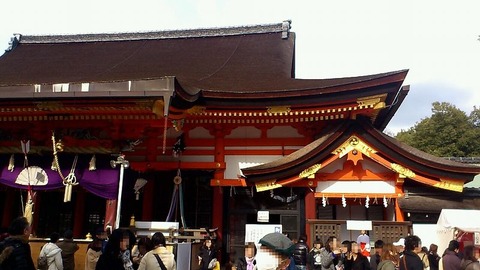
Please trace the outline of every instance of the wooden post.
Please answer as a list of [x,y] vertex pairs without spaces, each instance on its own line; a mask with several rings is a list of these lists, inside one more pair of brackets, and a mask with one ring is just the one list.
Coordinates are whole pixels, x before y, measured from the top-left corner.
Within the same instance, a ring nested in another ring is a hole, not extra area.
[[401,221],[401,222],[405,221],[404,213],[403,212],[400,208],[400,206],[398,200],[399,199],[395,199],[395,213],[396,221]]
[[[217,238],[223,239],[223,216],[224,212],[223,208],[223,195],[221,186],[213,186],[213,202],[212,225],[213,228],[218,228],[217,233]],[[224,151],[224,133],[220,126],[215,131],[215,152],[214,161],[220,164],[225,162]],[[217,169],[214,173],[214,179],[224,179],[224,169]]]
[[5,195],[5,199],[4,197],[5,203],[4,208],[1,210],[3,211],[2,218],[2,222],[1,224],[2,228],[7,228],[11,225],[10,224],[13,219],[13,214],[14,202],[16,202],[15,197],[15,192],[13,192],[13,189],[8,188],[3,194]]
[[147,183],[143,190],[143,198],[142,205],[143,207],[142,216],[141,220],[146,221],[151,221],[153,218],[153,204],[154,198],[155,185],[154,181],[151,180],[147,182]]
[[[316,219],[316,202],[315,197],[313,192],[308,192],[307,190],[307,194],[305,196],[305,220],[314,219]],[[307,242],[310,243],[309,246],[312,247],[315,240],[316,239],[312,239],[312,235],[311,228],[310,229],[311,224],[307,222],[305,224],[305,232],[307,236]]]
[[76,194],[75,211],[73,230],[72,229],[74,238],[82,238],[86,237],[82,234],[83,229],[85,212],[85,199],[86,195],[84,190],[81,188],[77,188]]

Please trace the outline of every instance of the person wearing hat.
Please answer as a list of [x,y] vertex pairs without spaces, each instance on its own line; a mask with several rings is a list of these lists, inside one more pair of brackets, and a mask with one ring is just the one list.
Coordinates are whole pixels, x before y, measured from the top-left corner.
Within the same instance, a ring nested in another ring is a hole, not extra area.
[[397,252],[400,258],[401,256],[402,258],[405,248],[405,240],[404,238],[400,238],[398,241],[393,243],[393,244],[397,250]]
[[278,232],[266,234],[259,241],[260,247],[257,251],[256,259],[257,265],[256,263],[255,269],[259,270],[290,269],[294,269],[294,262],[291,258],[295,247],[294,243],[286,236]]

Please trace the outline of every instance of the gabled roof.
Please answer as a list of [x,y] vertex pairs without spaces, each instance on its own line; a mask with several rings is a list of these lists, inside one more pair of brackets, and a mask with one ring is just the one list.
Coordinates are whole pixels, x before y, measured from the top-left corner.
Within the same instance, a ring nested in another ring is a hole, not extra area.
[[[370,157],[374,160],[384,160],[388,161],[388,168],[394,170],[393,165],[396,164],[400,165],[403,169],[407,168],[406,176],[412,175],[411,179],[422,182],[424,178],[430,184],[443,187],[441,182],[448,180],[466,182],[472,181],[475,176],[480,173],[480,166],[465,164],[448,160],[428,154],[405,144],[379,131],[373,127],[371,123],[362,119],[357,120],[345,121],[343,125],[337,126],[323,132],[318,139],[301,149],[287,156],[272,162],[253,167],[242,169],[242,174],[246,176],[248,182],[258,182],[275,179],[277,182],[283,180],[296,177],[303,171],[330,158],[346,143],[354,136],[362,141],[375,152],[376,157]],[[438,179],[438,183],[434,182]]]
[[[10,99],[34,99],[45,98],[45,91],[34,91],[34,85],[49,85],[62,83],[75,84],[87,83],[99,85],[104,84],[128,85],[139,81],[160,80],[167,77],[175,79],[175,88],[171,105],[180,109],[187,109],[196,105],[222,109],[234,108],[239,109],[264,108],[268,106],[288,106],[300,108],[317,108],[355,102],[360,98],[386,94],[382,101],[386,106],[380,109],[374,123],[376,127],[383,129],[403,100],[400,89],[408,71],[402,70],[378,74],[342,78],[320,79],[295,79],[295,33],[289,31],[291,22],[286,21],[278,24],[258,25],[251,26],[135,33],[28,36],[19,35],[14,40],[11,47],[0,59],[0,97],[3,93]],[[91,94],[87,92],[77,92],[73,98],[109,98],[113,96],[122,97],[122,92],[128,92],[128,96],[162,98],[158,93],[149,93],[149,89],[136,92],[126,88],[113,89],[109,86],[108,91]],[[54,98],[50,93],[47,98],[73,99],[70,94],[57,93]]]

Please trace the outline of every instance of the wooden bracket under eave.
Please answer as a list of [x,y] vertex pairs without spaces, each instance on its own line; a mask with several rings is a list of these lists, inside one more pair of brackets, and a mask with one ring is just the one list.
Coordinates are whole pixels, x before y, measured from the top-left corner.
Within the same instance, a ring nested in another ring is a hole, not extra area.
[[220,187],[227,186],[247,187],[246,181],[244,178],[239,178],[241,179],[211,179],[210,182],[210,186],[222,186]]

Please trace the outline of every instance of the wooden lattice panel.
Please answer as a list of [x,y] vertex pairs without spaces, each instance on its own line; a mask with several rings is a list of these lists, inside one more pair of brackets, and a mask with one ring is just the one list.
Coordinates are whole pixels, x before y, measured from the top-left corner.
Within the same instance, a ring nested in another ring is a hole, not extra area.
[[318,224],[318,223],[313,225],[313,232],[312,234],[313,240],[320,239],[324,244],[330,235],[331,236],[336,236],[334,237],[338,238],[340,237],[341,229],[341,225],[339,224]]
[[408,225],[402,224],[397,225],[391,224],[392,225],[387,225],[383,224],[385,225],[375,225],[373,226],[373,230],[375,238],[374,240],[378,240],[380,239],[384,241],[384,243],[392,243],[398,241],[402,236],[403,238],[408,235],[409,229]]

